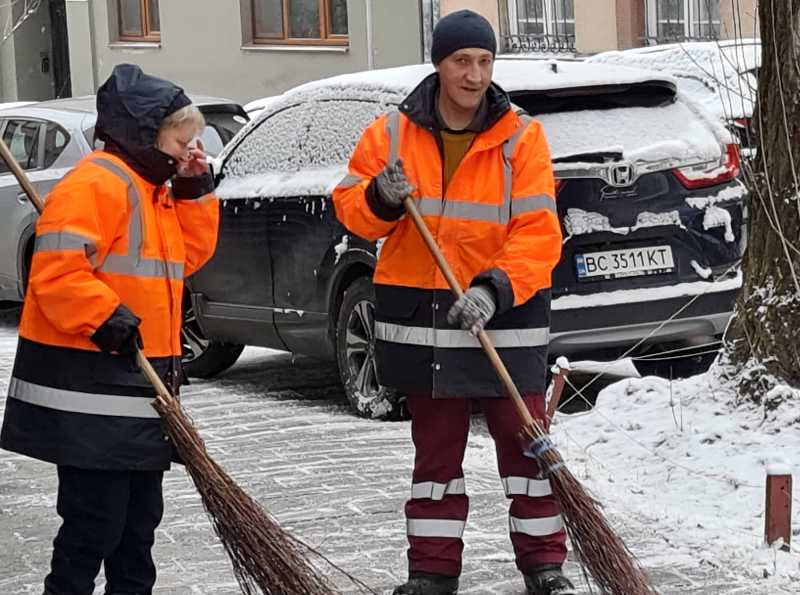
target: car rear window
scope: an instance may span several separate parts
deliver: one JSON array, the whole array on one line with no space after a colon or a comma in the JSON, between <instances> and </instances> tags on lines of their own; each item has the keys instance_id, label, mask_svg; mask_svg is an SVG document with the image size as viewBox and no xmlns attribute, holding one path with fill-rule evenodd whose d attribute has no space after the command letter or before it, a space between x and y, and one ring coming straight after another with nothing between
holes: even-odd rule
<instances>
[{"instance_id":1,"label":"car rear window","mask_svg":"<svg viewBox=\"0 0 800 595\"><path fill-rule=\"evenodd\" d=\"M521 107L529 114L534 115L549 113L598 109L610 109L624 107L651 107L667 105L675 101L676 93L675 85L667 81L649 81L649 82L626 84L601 85L585 87L573 87L543 91L523 91L510 93L513 103Z\"/></svg>"},{"instance_id":2,"label":"car rear window","mask_svg":"<svg viewBox=\"0 0 800 595\"><path fill-rule=\"evenodd\" d=\"M720 144L712 129L684 103L680 101L666 105L654 107L635 107L608 109L593 109L542 114L536 117L544 126L553 161L571 161L592 162L603 161L605 156L614 156L631 161L654 162L664 161L697 163L719 159L721 152Z\"/></svg>"}]
</instances>

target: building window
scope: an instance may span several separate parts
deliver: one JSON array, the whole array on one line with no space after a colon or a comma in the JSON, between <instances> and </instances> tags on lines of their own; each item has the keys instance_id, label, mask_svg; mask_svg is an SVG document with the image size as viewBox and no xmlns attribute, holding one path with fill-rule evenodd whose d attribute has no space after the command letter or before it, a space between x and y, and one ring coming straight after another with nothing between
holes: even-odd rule
<instances>
[{"instance_id":1,"label":"building window","mask_svg":"<svg viewBox=\"0 0 800 595\"><path fill-rule=\"evenodd\" d=\"M160 41L159 0L116 0L117 4L119 31L119 39L123 41Z\"/></svg>"},{"instance_id":2,"label":"building window","mask_svg":"<svg viewBox=\"0 0 800 595\"><path fill-rule=\"evenodd\" d=\"M510 35L507 41L510 51L574 51L575 27L575 21L574 0L509 0L509 23Z\"/></svg>"},{"instance_id":3,"label":"building window","mask_svg":"<svg viewBox=\"0 0 800 595\"><path fill-rule=\"evenodd\" d=\"M348 40L347 0L253 0L253 38L256 43L278 44L319 44L346 45Z\"/></svg>"},{"instance_id":4,"label":"building window","mask_svg":"<svg viewBox=\"0 0 800 595\"><path fill-rule=\"evenodd\" d=\"M647 39L655 43L696 39L700 40L718 39L720 34L720 0L647 0Z\"/></svg>"}]
</instances>

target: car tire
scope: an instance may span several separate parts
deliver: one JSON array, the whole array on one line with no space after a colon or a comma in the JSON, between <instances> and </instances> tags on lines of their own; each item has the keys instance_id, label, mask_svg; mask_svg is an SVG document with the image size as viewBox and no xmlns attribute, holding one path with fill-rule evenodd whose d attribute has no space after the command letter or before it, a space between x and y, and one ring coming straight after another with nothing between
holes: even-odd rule
<instances>
[{"instance_id":1,"label":"car tire","mask_svg":"<svg viewBox=\"0 0 800 595\"><path fill-rule=\"evenodd\" d=\"M375 297L374 286L369 278L361 277L348 286L343 295L337 318L336 329L336 348L337 362L341 379L348 402L357 415L367 418L391 420L407 419L405 399L399 392L378 384L375 354L374 314L375 310Z\"/></svg>"},{"instance_id":2,"label":"car tire","mask_svg":"<svg viewBox=\"0 0 800 595\"><path fill-rule=\"evenodd\" d=\"M184 297L183 312L183 323L181 331L182 353L182 362L184 371L187 376L199 378L211 378L230 368L237 360L244 349L244 345L208 340L205 336L197 320L193 305L187 292Z\"/></svg>"}]
</instances>

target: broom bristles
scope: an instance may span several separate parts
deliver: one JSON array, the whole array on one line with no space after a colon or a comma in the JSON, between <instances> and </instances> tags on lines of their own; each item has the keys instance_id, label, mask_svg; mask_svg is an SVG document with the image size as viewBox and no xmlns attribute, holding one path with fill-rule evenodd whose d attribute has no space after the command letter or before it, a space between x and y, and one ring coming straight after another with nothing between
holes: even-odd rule
<instances>
[{"instance_id":1,"label":"broom bristles","mask_svg":"<svg viewBox=\"0 0 800 595\"><path fill-rule=\"evenodd\" d=\"M536 427L524 429L533 440L531 450L541 469L549 479L553 493L560 505L567 532L577 557L586 568L603 593L611 595L657 595L647 576L623 541L606 520L598 501L591 496L565 465L561 456L541 429Z\"/></svg>"},{"instance_id":2,"label":"broom bristles","mask_svg":"<svg viewBox=\"0 0 800 595\"><path fill-rule=\"evenodd\" d=\"M209 455L199 434L177 400L158 397L154 404L177 451L200 494L204 508L231 561L234 574L245 595L255 595L260 591L266 595L302 594L315 595L333 595L335 591L326 579L320 576L304 555L304 546L285 531L252 499L232 479Z\"/></svg>"}]
</instances>

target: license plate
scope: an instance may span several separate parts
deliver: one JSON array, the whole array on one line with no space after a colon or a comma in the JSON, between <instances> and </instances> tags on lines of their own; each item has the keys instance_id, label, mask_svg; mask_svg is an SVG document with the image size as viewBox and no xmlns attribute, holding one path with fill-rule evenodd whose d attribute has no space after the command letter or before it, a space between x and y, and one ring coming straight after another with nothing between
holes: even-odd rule
<instances>
[{"instance_id":1,"label":"license plate","mask_svg":"<svg viewBox=\"0 0 800 595\"><path fill-rule=\"evenodd\" d=\"M608 279L623 277L669 273L675 268L671 247L667 245L635 248L579 254L575 256L578 278L583 279L601 278Z\"/></svg>"}]
</instances>

